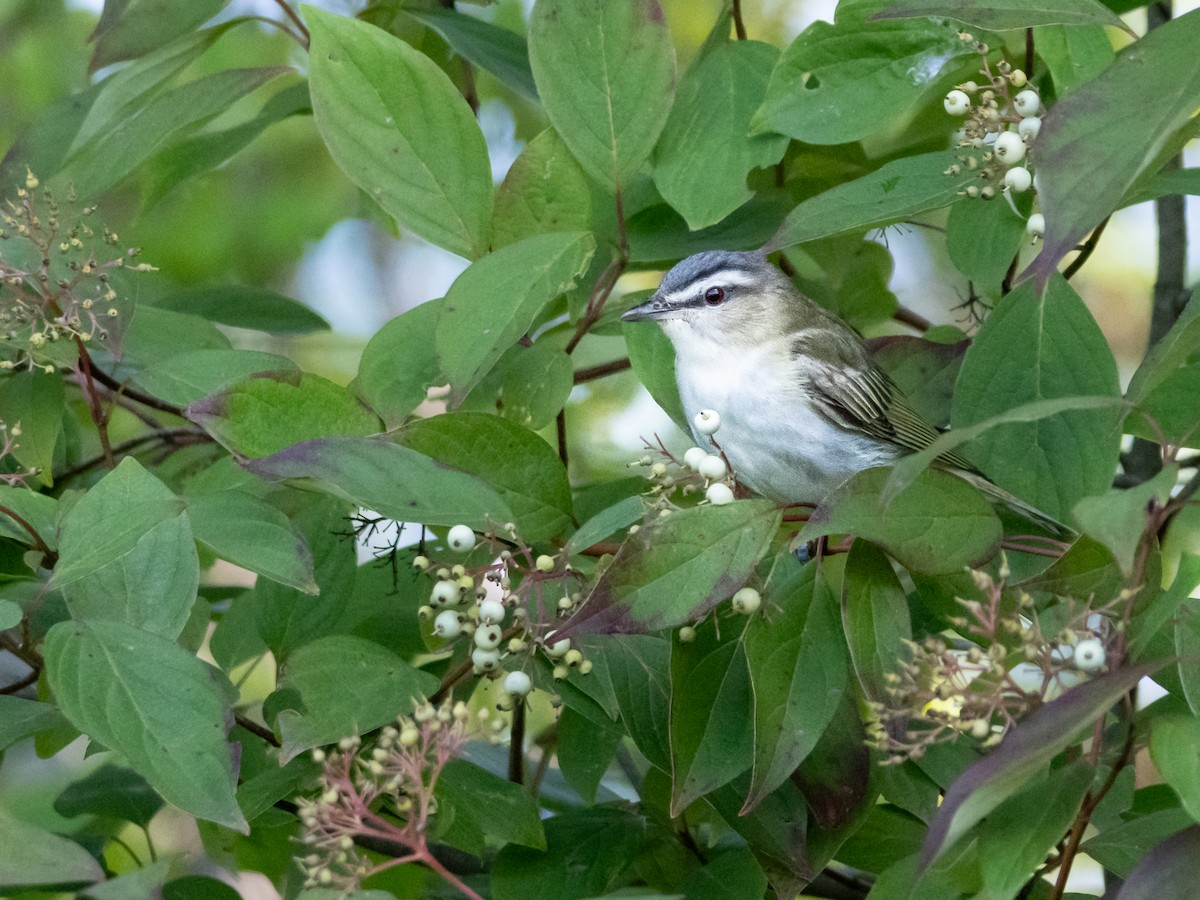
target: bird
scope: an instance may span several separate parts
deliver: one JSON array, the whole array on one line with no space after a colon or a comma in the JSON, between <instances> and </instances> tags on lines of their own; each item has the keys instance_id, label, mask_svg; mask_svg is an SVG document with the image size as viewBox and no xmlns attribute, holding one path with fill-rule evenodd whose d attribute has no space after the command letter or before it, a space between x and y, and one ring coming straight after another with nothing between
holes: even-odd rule
<instances>
[{"instance_id":1,"label":"bird","mask_svg":"<svg viewBox=\"0 0 1200 900\"><path fill-rule=\"evenodd\" d=\"M896 384L877 364L861 337L846 323L800 292L788 277L761 252L711 250L689 256L667 271L654 295L621 315L625 322L657 321L674 346L676 377L680 397L696 442L705 447L709 440L695 420L703 410L717 411L721 427L715 438L738 482L757 494L785 505L817 505L858 471L894 463L904 455L927 448L941 433L913 408ZM1038 523L1058 532L1058 523L989 482L967 459L948 451L935 464L960 475Z\"/></svg>"}]
</instances>

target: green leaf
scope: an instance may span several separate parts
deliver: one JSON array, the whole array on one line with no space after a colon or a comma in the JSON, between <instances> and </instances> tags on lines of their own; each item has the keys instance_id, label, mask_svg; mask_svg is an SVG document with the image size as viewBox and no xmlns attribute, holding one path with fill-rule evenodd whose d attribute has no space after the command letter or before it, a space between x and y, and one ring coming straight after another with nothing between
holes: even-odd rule
<instances>
[{"instance_id":1,"label":"green leaf","mask_svg":"<svg viewBox=\"0 0 1200 900\"><path fill-rule=\"evenodd\" d=\"M971 765L949 788L930 826L921 855L921 868L926 869L978 822L1047 768L1053 758L1073 743L1081 730L1094 722L1145 676L1154 673L1156 666L1140 666L1119 669L1072 688L1061 696L1039 708L1012 730L992 753Z\"/></svg>"},{"instance_id":2,"label":"green leaf","mask_svg":"<svg viewBox=\"0 0 1200 900\"><path fill-rule=\"evenodd\" d=\"M1146 854L1125 880L1117 896L1118 900L1159 900L1166 897L1185 897L1195 889L1195 862L1200 851L1200 826L1194 825L1165 840Z\"/></svg>"},{"instance_id":3,"label":"green leaf","mask_svg":"<svg viewBox=\"0 0 1200 900\"><path fill-rule=\"evenodd\" d=\"M0 750L41 731L59 727L65 724L64 716L55 705L22 698L6 694L0 694Z\"/></svg>"},{"instance_id":4,"label":"green leaf","mask_svg":"<svg viewBox=\"0 0 1200 900\"><path fill-rule=\"evenodd\" d=\"M276 757L267 755L264 767L258 774L243 778L237 793L238 803L248 821L253 823L255 819L272 809L277 801L294 796L313 784L321 768L310 756L298 756L285 765L279 765Z\"/></svg>"},{"instance_id":5,"label":"green leaf","mask_svg":"<svg viewBox=\"0 0 1200 900\"><path fill-rule=\"evenodd\" d=\"M1090 838L1081 845L1081 849L1107 869L1122 877L1127 877L1150 851L1164 840L1194 824L1194 820L1181 808L1175 806L1141 815L1114 827L1109 828Z\"/></svg>"},{"instance_id":6,"label":"green leaf","mask_svg":"<svg viewBox=\"0 0 1200 900\"><path fill-rule=\"evenodd\" d=\"M227 284L192 289L169 294L152 302L157 308L198 315L212 322L275 334L304 334L329 330L329 323L309 307L289 297L257 286Z\"/></svg>"},{"instance_id":7,"label":"green leaf","mask_svg":"<svg viewBox=\"0 0 1200 900\"><path fill-rule=\"evenodd\" d=\"M159 95L135 111L132 117L109 130L103 130L71 156L59 178L73 183L82 196L93 196L115 185L157 152L169 146L177 137L225 112L230 106L272 80L292 71L288 66L261 68L225 69L184 84Z\"/></svg>"},{"instance_id":8,"label":"green leaf","mask_svg":"<svg viewBox=\"0 0 1200 900\"><path fill-rule=\"evenodd\" d=\"M88 70L94 72L118 61L139 57L185 35L217 13L227 4L228 0L199 0L185 4L166 4L153 0L108 0L91 39L95 46Z\"/></svg>"},{"instance_id":9,"label":"green leaf","mask_svg":"<svg viewBox=\"0 0 1200 900\"><path fill-rule=\"evenodd\" d=\"M437 688L438 680L433 675L413 668L398 656L373 641L346 635L331 635L303 645L291 654L281 672L280 689L298 694L298 708L283 709L278 716L278 729L282 740L281 759L285 762L314 747L335 742L344 736L362 734L381 726L398 715L411 709L415 698L428 696Z\"/></svg>"},{"instance_id":10,"label":"green leaf","mask_svg":"<svg viewBox=\"0 0 1200 900\"><path fill-rule=\"evenodd\" d=\"M401 225L442 248L471 259L486 253L492 205L492 178L486 143L471 110L448 76L429 58L397 38L364 22L306 5L302 7L312 35L309 57L309 75L315 122L333 158L345 174Z\"/></svg>"},{"instance_id":11,"label":"green leaf","mask_svg":"<svg viewBox=\"0 0 1200 900\"><path fill-rule=\"evenodd\" d=\"M670 740L672 769L671 816L677 816L699 797L732 780L750 765L754 736L745 712L753 700L746 648L736 634L723 642L715 621L709 620L698 627L695 641L684 644L676 637L672 645L671 668Z\"/></svg>"},{"instance_id":12,"label":"green leaf","mask_svg":"<svg viewBox=\"0 0 1200 900\"><path fill-rule=\"evenodd\" d=\"M770 74L780 55L776 47L755 41L738 41L719 44L692 64L679 85L677 96L655 150L654 182L665 200L683 215L692 231L718 223L754 195L745 182L751 170L777 164L787 148L788 139L779 135L749 135L752 113L762 102Z\"/></svg>"},{"instance_id":13,"label":"green leaf","mask_svg":"<svg viewBox=\"0 0 1200 900\"><path fill-rule=\"evenodd\" d=\"M701 868L694 871L682 885L683 895L691 900L741 900L745 898L766 896L768 886L766 877L761 866L756 861L750 849L746 847L736 847L720 852L714 856Z\"/></svg>"},{"instance_id":14,"label":"green leaf","mask_svg":"<svg viewBox=\"0 0 1200 900\"><path fill-rule=\"evenodd\" d=\"M1114 597L1121 588L1123 581L1122 574L1111 551L1101 543L1086 535L1081 535L1064 553L1042 572L1020 582L1016 585L1028 591L1044 591L1063 597L1093 597L1101 600Z\"/></svg>"},{"instance_id":15,"label":"green leaf","mask_svg":"<svg viewBox=\"0 0 1200 900\"><path fill-rule=\"evenodd\" d=\"M144 777L165 799L193 815L240 831L247 826L235 800L236 766L226 735L232 721L231 697L235 692L223 675L167 639L116 621L99 620L91 622L62 622L49 629L45 646L46 670L53 693L70 722L99 743L123 755L132 768Z\"/></svg>"},{"instance_id":16,"label":"green leaf","mask_svg":"<svg viewBox=\"0 0 1200 900\"><path fill-rule=\"evenodd\" d=\"M1096 0L986 0L969 4L951 3L942 0L892 0L883 11L874 15L872 19L899 19L915 17L949 18L977 28L998 31L1022 29L1045 25L1110 25L1134 34L1117 15Z\"/></svg>"},{"instance_id":17,"label":"green leaf","mask_svg":"<svg viewBox=\"0 0 1200 900\"><path fill-rule=\"evenodd\" d=\"M557 900L583 900L604 895L617 883L617 879L641 849L646 836L647 824L643 817L623 810L597 807L566 812L545 820L546 849L541 851L510 845L501 850L494 861L491 883L493 900L527 900L532 897L553 897Z\"/></svg>"},{"instance_id":18,"label":"green leaf","mask_svg":"<svg viewBox=\"0 0 1200 900\"><path fill-rule=\"evenodd\" d=\"M1055 278L1043 295L1027 284L1008 294L989 317L967 351L958 380L953 419L955 429L974 425L1027 403L1084 395L1118 397L1117 369L1106 340L1087 308L1063 278ZM1067 411L1055 417L991 428L971 445L969 456L994 482L1058 520L1068 515L1079 499L1105 490L1116 468L1120 435L1111 409Z\"/></svg>"},{"instance_id":19,"label":"green leaf","mask_svg":"<svg viewBox=\"0 0 1200 900\"><path fill-rule=\"evenodd\" d=\"M620 191L649 156L663 127L674 96L675 49L657 0L538 0L529 23L530 61L542 104L552 124L588 174Z\"/></svg>"},{"instance_id":20,"label":"green leaf","mask_svg":"<svg viewBox=\"0 0 1200 900\"><path fill-rule=\"evenodd\" d=\"M274 581L310 594L316 594L318 589L313 577L312 552L305 538L277 508L245 491L231 490L188 499L188 512L196 539L218 556Z\"/></svg>"},{"instance_id":21,"label":"green leaf","mask_svg":"<svg viewBox=\"0 0 1200 900\"><path fill-rule=\"evenodd\" d=\"M4 599L0 599L0 631L5 631L15 627L20 624L24 614L21 606L12 600Z\"/></svg>"},{"instance_id":22,"label":"green leaf","mask_svg":"<svg viewBox=\"0 0 1200 900\"><path fill-rule=\"evenodd\" d=\"M477 843L463 848L475 853L482 853L486 843L511 843L540 850L546 850L546 840L536 803L522 785L505 780L464 759L453 759L447 764L438 780L435 791L439 812L444 809L452 816L455 830L466 827L479 837Z\"/></svg>"},{"instance_id":23,"label":"green leaf","mask_svg":"<svg viewBox=\"0 0 1200 900\"><path fill-rule=\"evenodd\" d=\"M892 335L868 341L873 358L898 386L912 407L932 425L943 426L949 422L955 382L969 341L963 340L945 343L903 335Z\"/></svg>"},{"instance_id":24,"label":"green leaf","mask_svg":"<svg viewBox=\"0 0 1200 900\"><path fill-rule=\"evenodd\" d=\"M951 260L960 273L971 282L976 291L988 297L1003 297L1002 284L1009 268L1027 237L1025 230L1026 220L1005 202L983 202L975 200L967 200L953 204L946 227L946 246Z\"/></svg>"},{"instance_id":25,"label":"green leaf","mask_svg":"<svg viewBox=\"0 0 1200 900\"><path fill-rule=\"evenodd\" d=\"M0 380L0 420L10 429L20 425L21 432L15 439L12 455L22 466L37 471L37 480L45 485L51 485L55 448L63 429L62 421L65 392L62 376L35 371L24 371L11 374Z\"/></svg>"},{"instance_id":26,"label":"green leaf","mask_svg":"<svg viewBox=\"0 0 1200 900\"><path fill-rule=\"evenodd\" d=\"M345 505L329 497L316 497L300 508L293 523L287 525L290 534L282 539L301 539L309 557L310 579L304 591L262 578L256 583L252 596L257 632L281 663L295 647L330 632L343 614L354 588L356 572L356 554L354 541L350 538Z\"/></svg>"},{"instance_id":27,"label":"green leaf","mask_svg":"<svg viewBox=\"0 0 1200 900\"><path fill-rule=\"evenodd\" d=\"M224 446L239 455L254 458L265 457L304 441L336 435L370 435L382 431L382 423L345 388L315 374L293 371L262 372L219 392L192 403L185 409L185 415L203 428Z\"/></svg>"},{"instance_id":28,"label":"green leaf","mask_svg":"<svg viewBox=\"0 0 1200 900\"><path fill-rule=\"evenodd\" d=\"M816 875L808 855L807 838L808 809L799 789L788 780L750 811L744 810L744 801L749 789L750 775L745 775L711 793L704 798L731 829L746 840L779 896L798 896Z\"/></svg>"},{"instance_id":29,"label":"green leaf","mask_svg":"<svg viewBox=\"0 0 1200 900\"><path fill-rule=\"evenodd\" d=\"M503 418L477 413L455 413L417 420L395 435L397 442L438 462L478 477L497 492L525 540L539 543L561 536L571 524L572 508L570 488L566 471L553 448L538 435Z\"/></svg>"},{"instance_id":30,"label":"green leaf","mask_svg":"<svg viewBox=\"0 0 1200 900\"><path fill-rule=\"evenodd\" d=\"M491 524L509 522L513 515L498 493L480 479L444 465L420 453L379 438L335 437L301 443L268 457L246 463L246 468L268 481L309 479L318 489L400 521L447 526L462 523L483 531Z\"/></svg>"},{"instance_id":31,"label":"green leaf","mask_svg":"<svg viewBox=\"0 0 1200 900\"><path fill-rule=\"evenodd\" d=\"M781 556L763 594L771 613L752 619L745 632L745 649L753 686L754 733L753 774L741 813L747 813L784 782L814 748L836 713L848 683L849 662L840 632L837 601L818 574L815 564L801 568L792 556Z\"/></svg>"},{"instance_id":32,"label":"green leaf","mask_svg":"<svg viewBox=\"0 0 1200 900\"><path fill-rule=\"evenodd\" d=\"M670 771L669 732L670 685L669 680L670 644L662 638L643 635L613 635L607 637L601 646L623 726L639 751L654 765L664 771Z\"/></svg>"},{"instance_id":33,"label":"green leaf","mask_svg":"<svg viewBox=\"0 0 1200 900\"><path fill-rule=\"evenodd\" d=\"M123 361L139 369L149 365L166 361L193 350L214 349L231 350L231 342L216 326L201 317L140 304L135 309L122 338Z\"/></svg>"},{"instance_id":34,"label":"green leaf","mask_svg":"<svg viewBox=\"0 0 1200 900\"><path fill-rule=\"evenodd\" d=\"M248 350L207 349L189 352L155 362L140 371L135 378L136 382L154 396L177 405L185 405L259 373L267 372L292 371L299 378L299 371L291 359L273 354Z\"/></svg>"},{"instance_id":35,"label":"green leaf","mask_svg":"<svg viewBox=\"0 0 1200 900\"><path fill-rule=\"evenodd\" d=\"M1192 117L1200 103L1200 57L1193 51L1200 40L1200 14L1193 11L1154 29L1121 52L1114 63L1094 79L1062 97L1046 115L1036 143L1040 187L1038 199L1047 227L1042 251L1025 272L1044 287L1056 271L1059 261L1111 212L1172 135ZM1165 84L1159 74L1170 71L1169 84Z\"/></svg>"},{"instance_id":36,"label":"green leaf","mask_svg":"<svg viewBox=\"0 0 1200 900\"><path fill-rule=\"evenodd\" d=\"M1132 621L1128 626L1129 637L1129 658L1138 662L1144 650L1154 645L1154 639L1163 627L1174 620L1177 640L1181 629L1186 629L1189 623L1186 611L1193 607L1189 602L1192 592L1200 583L1200 556L1185 551L1180 557L1174 578L1169 587L1151 598L1148 603L1139 604ZM1185 696L1189 698L1194 711L1200 708L1200 689L1196 692L1193 698L1189 691L1191 679L1184 676L1183 667L1193 665L1195 661L1187 658L1180 646L1179 660L1181 680ZM1118 590L1113 589L1104 593L1094 591L1096 597L1115 596ZM1086 592L1070 592L1075 596L1087 596ZM1115 561L1112 567L1116 569Z\"/></svg>"},{"instance_id":37,"label":"green leaf","mask_svg":"<svg viewBox=\"0 0 1200 900\"><path fill-rule=\"evenodd\" d=\"M434 8L427 9L403 9L405 13L440 35L456 53L472 64L488 71L504 84L528 99L537 100L537 91L530 66L526 43L522 35L449 8Z\"/></svg>"},{"instance_id":38,"label":"green leaf","mask_svg":"<svg viewBox=\"0 0 1200 900\"><path fill-rule=\"evenodd\" d=\"M671 341L659 327L649 327L644 323L626 323L623 328L627 351L634 372L655 401L686 434L689 430L688 418L683 408L675 376L675 352Z\"/></svg>"},{"instance_id":39,"label":"green leaf","mask_svg":"<svg viewBox=\"0 0 1200 900\"><path fill-rule=\"evenodd\" d=\"M552 423L565 405L574 386L574 368L571 358L564 349L571 336L565 330L543 336L530 347L518 341L506 351L493 369L468 396L459 408L463 410L477 409L495 413L535 432Z\"/></svg>"},{"instance_id":40,"label":"green leaf","mask_svg":"<svg viewBox=\"0 0 1200 900\"><path fill-rule=\"evenodd\" d=\"M56 528L57 500L44 494L37 493L31 490L8 485L0 485L0 506L16 513L38 532L43 541L52 549L56 546ZM26 545L31 544L32 538L28 531L7 513L0 512L0 534Z\"/></svg>"},{"instance_id":41,"label":"green leaf","mask_svg":"<svg viewBox=\"0 0 1200 900\"><path fill-rule=\"evenodd\" d=\"M378 413L389 428L402 424L426 398L430 387L446 383L438 367L434 336L443 300L434 300L421 304L390 320L368 342L361 357L355 387L360 396Z\"/></svg>"},{"instance_id":42,"label":"green leaf","mask_svg":"<svg viewBox=\"0 0 1200 900\"><path fill-rule=\"evenodd\" d=\"M836 144L854 142L873 134L887 131L892 124L909 116L928 94L937 91L943 70L961 68L959 60L976 55L970 43L958 39L958 28L948 22L922 21L878 22L863 19L875 9L873 2L840 3L834 25L820 20L807 27L785 50L770 79L764 103L754 117L754 127L760 131L774 131L811 144Z\"/></svg>"},{"instance_id":43,"label":"green leaf","mask_svg":"<svg viewBox=\"0 0 1200 900\"><path fill-rule=\"evenodd\" d=\"M106 763L81 779L69 785L54 801L54 809L60 815L68 818L83 815L92 815L123 820L145 828L164 804L162 799L144 778L132 770Z\"/></svg>"},{"instance_id":44,"label":"green leaf","mask_svg":"<svg viewBox=\"0 0 1200 900\"><path fill-rule=\"evenodd\" d=\"M1066 27L1059 25L1039 26L1034 33L1037 55L1044 61L1053 81L1056 93L1060 97L1093 79L1111 64L1115 57L1115 52L1105 27L1100 25Z\"/></svg>"},{"instance_id":45,"label":"green leaf","mask_svg":"<svg viewBox=\"0 0 1200 900\"><path fill-rule=\"evenodd\" d=\"M1024 787L988 815L980 829L979 858L987 897L1017 897L1023 885L1030 881L1056 845L1069 830L1095 774L1093 769L1082 760L1078 760Z\"/></svg>"},{"instance_id":46,"label":"green leaf","mask_svg":"<svg viewBox=\"0 0 1200 900\"><path fill-rule=\"evenodd\" d=\"M645 506L641 496L633 496L624 499L597 514L580 526L564 546L564 553L569 556L579 553L632 524L641 520L645 511Z\"/></svg>"},{"instance_id":47,"label":"green leaf","mask_svg":"<svg viewBox=\"0 0 1200 900\"><path fill-rule=\"evenodd\" d=\"M100 84L99 94L87 110L85 118L70 142L70 153L75 152L98 136L117 130L121 124L136 117L171 80L208 49L231 28L248 20L241 17L210 28L184 35L114 73ZM97 29L104 27L106 15L102 19ZM199 0L202 4L213 0ZM138 3L146 0L131 0Z\"/></svg>"},{"instance_id":48,"label":"green leaf","mask_svg":"<svg viewBox=\"0 0 1200 900\"><path fill-rule=\"evenodd\" d=\"M684 219L666 203L656 204L633 215L627 222L630 262L661 264L660 268L668 268L670 263L696 253L711 249L742 250L758 249L769 239L793 202L782 191L762 191L716 225L694 232L689 230Z\"/></svg>"},{"instance_id":49,"label":"green leaf","mask_svg":"<svg viewBox=\"0 0 1200 900\"><path fill-rule=\"evenodd\" d=\"M199 585L200 567L189 517L185 514L165 519L149 527L127 551L115 553L101 566L63 585L66 603L72 617L80 621L115 620L172 640L180 635L191 613Z\"/></svg>"},{"instance_id":50,"label":"green leaf","mask_svg":"<svg viewBox=\"0 0 1200 900\"><path fill-rule=\"evenodd\" d=\"M512 164L496 194L493 223L493 245L498 248L512 244L532 235L550 232L589 231L592 227L592 191L585 174L557 132L547 128L531 140Z\"/></svg>"},{"instance_id":51,"label":"green leaf","mask_svg":"<svg viewBox=\"0 0 1200 900\"><path fill-rule=\"evenodd\" d=\"M104 871L89 852L73 841L6 815L0 815L0 848L5 848L0 854L0 887L18 887L40 885L59 885L100 882L104 880Z\"/></svg>"},{"instance_id":52,"label":"green leaf","mask_svg":"<svg viewBox=\"0 0 1200 900\"><path fill-rule=\"evenodd\" d=\"M151 862L143 867L92 886L82 891L80 896L92 900L159 900L164 897L163 887L170 870L170 862L164 859Z\"/></svg>"},{"instance_id":53,"label":"green leaf","mask_svg":"<svg viewBox=\"0 0 1200 900\"><path fill-rule=\"evenodd\" d=\"M846 234L863 232L907 219L919 213L948 206L959 200L959 194L970 181L978 179L973 174L947 175L946 170L957 161L955 155L945 150L897 159L887 163L875 171L829 189L800 203L786 217L764 249L771 252L796 244Z\"/></svg>"},{"instance_id":54,"label":"green leaf","mask_svg":"<svg viewBox=\"0 0 1200 900\"><path fill-rule=\"evenodd\" d=\"M912 639L912 627L907 597L889 560L877 547L865 541L856 540L847 557L842 586L842 620L851 659L860 682L868 698L877 702L885 702L888 698L886 676L894 672L907 651L906 643Z\"/></svg>"},{"instance_id":55,"label":"green leaf","mask_svg":"<svg viewBox=\"0 0 1200 900\"><path fill-rule=\"evenodd\" d=\"M1179 370L1200 347L1200 290L1194 291L1191 298L1167 333L1157 343L1152 346L1131 379L1125 395L1132 404L1141 404L1173 374Z\"/></svg>"},{"instance_id":56,"label":"green leaf","mask_svg":"<svg viewBox=\"0 0 1200 900\"><path fill-rule=\"evenodd\" d=\"M601 725L568 706L564 706L559 714L556 753L558 764L567 782L578 792L585 802L590 804L595 802L598 785L611 763L624 737L624 731L618 727Z\"/></svg>"},{"instance_id":57,"label":"green leaf","mask_svg":"<svg viewBox=\"0 0 1200 900\"><path fill-rule=\"evenodd\" d=\"M1184 809L1194 818L1200 818L1200 724L1200 720L1192 716L1158 716L1151 721L1150 754L1155 766L1166 782L1177 794Z\"/></svg>"},{"instance_id":58,"label":"green leaf","mask_svg":"<svg viewBox=\"0 0 1200 900\"><path fill-rule=\"evenodd\" d=\"M451 286L441 307L435 338L440 369L452 387L452 403L457 404L488 373L506 351L527 332L544 306L572 286L585 270L595 249L595 239L588 233L568 232L536 235L490 253L467 269Z\"/></svg>"},{"instance_id":59,"label":"green leaf","mask_svg":"<svg viewBox=\"0 0 1200 900\"><path fill-rule=\"evenodd\" d=\"M1152 501L1162 504L1169 498L1177 477L1177 469L1169 465L1153 479L1126 490L1111 490L1099 495L1082 498L1074 508L1074 517L1085 531L1111 551L1123 572L1130 573L1134 564L1135 551L1148 522L1148 504Z\"/></svg>"},{"instance_id":60,"label":"green leaf","mask_svg":"<svg viewBox=\"0 0 1200 900\"><path fill-rule=\"evenodd\" d=\"M701 616L744 584L774 536L781 514L773 502L747 499L722 506L704 506L678 511L649 525L627 539L578 612L571 617L560 633L644 633L677 626Z\"/></svg>"},{"instance_id":61,"label":"green leaf","mask_svg":"<svg viewBox=\"0 0 1200 900\"><path fill-rule=\"evenodd\" d=\"M889 476L888 469L874 468L856 474L822 501L798 536L800 540L809 540L829 534L850 533L878 544L909 570L930 575L945 575L960 572L964 566L976 566L991 558L998 549L1002 534L999 520L981 493L962 479L940 470L926 469L883 509L882 495Z\"/></svg>"},{"instance_id":62,"label":"green leaf","mask_svg":"<svg viewBox=\"0 0 1200 900\"><path fill-rule=\"evenodd\" d=\"M128 553L158 524L178 516L184 510L184 503L131 457L126 457L66 512L61 524L60 557L54 571L53 581L56 586L63 587L92 574L114 560Z\"/></svg>"}]
</instances>

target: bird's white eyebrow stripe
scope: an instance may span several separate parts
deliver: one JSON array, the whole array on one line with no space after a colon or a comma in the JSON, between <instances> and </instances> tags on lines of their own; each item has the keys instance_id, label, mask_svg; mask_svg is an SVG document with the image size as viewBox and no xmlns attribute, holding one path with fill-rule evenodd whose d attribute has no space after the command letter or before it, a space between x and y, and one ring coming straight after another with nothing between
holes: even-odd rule
<instances>
[{"instance_id":1,"label":"bird's white eyebrow stripe","mask_svg":"<svg viewBox=\"0 0 1200 900\"><path fill-rule=\"evenodd\" d=\"M664 296L668 301L681 300L694 296L698 291L704 287L715 285L726 287L743 287L750 286L756 283L755 273L739 268L726 267L699 273L683 285Z\"/></svg>"}]
</instances>

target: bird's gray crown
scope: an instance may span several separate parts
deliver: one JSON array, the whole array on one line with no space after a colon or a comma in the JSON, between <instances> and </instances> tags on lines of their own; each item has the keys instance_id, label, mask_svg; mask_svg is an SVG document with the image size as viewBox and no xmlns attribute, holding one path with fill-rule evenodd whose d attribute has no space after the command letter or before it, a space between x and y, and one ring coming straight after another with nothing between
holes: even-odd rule
<instances>
[{"instance_id":1,"label":"bird's gray crown","mask_svg":"<svg viewBox=\"0 0 1200 900\"><path fill-rule=\"evenodd\" d=\"M775 275L775 269L763 254L753 251L738 252L734 251L713 250L699 253L682 260L665 274L656 293L663 298L692 293L709 284L750 284L766 275Z\"/></svg>"}]
</instances>

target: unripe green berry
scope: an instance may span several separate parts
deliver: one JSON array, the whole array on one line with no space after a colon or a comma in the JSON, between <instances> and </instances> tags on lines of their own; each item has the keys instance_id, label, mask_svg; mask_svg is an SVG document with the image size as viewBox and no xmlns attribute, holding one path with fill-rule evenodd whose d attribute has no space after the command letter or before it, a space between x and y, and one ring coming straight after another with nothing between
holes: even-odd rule
<instances>
[{"instance_id":1,"label":"unripe green berry","mask_svg":"<svg viewBox=\"0 0 1200 900\"><path fill-rule=\"evenodd\" d=\"M544 554L538 556L535 562L535 566L538 571L546 573L553 571L555 564L553 557Z\"/></svg>"},{"instance_id":2,"label":"unripe green berry","mask_svg":"<svg viewBox=\"0 0 1200 900\"><path fill-rule=\"evenodd\" d=\"M680 642L684 644L694 642L696 638L696 629L690 625L681 626L678 632L678 638Z\"/></svg>"}]
</instances>

